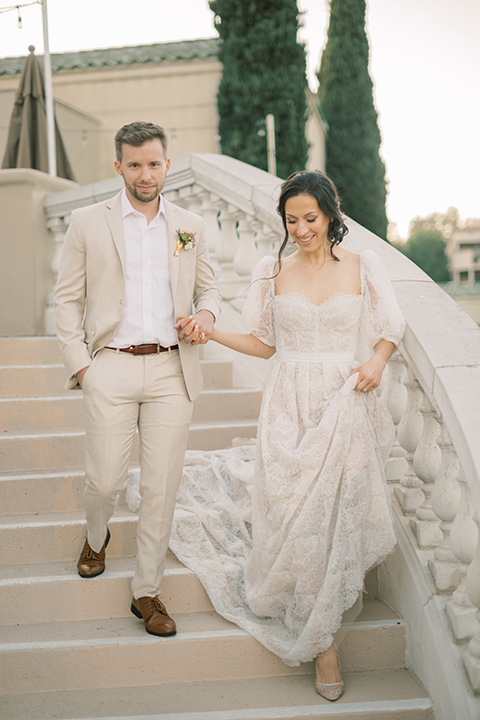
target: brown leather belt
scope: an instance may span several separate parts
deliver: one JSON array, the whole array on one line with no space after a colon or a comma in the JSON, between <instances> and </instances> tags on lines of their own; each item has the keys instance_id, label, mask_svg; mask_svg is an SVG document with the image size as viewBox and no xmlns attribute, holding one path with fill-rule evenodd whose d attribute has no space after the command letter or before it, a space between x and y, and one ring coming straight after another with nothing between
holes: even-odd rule
<instances>
[{"instance_id":1,"label":"brown leather belt","mask_svg":"<svg viewBox=\"0 0 480 720\"><path fill-rule=\"evenodd\" d=\"M178 349L178 345L174 345L169 347L164 347L158 344L143 344L139 345L132 345L126 348L115 348L106 346L105 349L109 349L121 352L123 352L135 355L141 355L158 354L164 352L168 352Z\"/></svg>"}]
</instances>

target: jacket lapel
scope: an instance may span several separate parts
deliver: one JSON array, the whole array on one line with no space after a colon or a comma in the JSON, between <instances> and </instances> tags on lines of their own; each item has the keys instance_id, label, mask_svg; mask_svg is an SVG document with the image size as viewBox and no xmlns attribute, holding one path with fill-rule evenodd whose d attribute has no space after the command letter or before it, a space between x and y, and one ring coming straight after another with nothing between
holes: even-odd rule
<instances>
[{"instance_id":1,"label":"jacket lapel","mask_svg":"<svg viewBox=\"0 0 480 720\"><path fill-rule=\"evenodd\" d=\"M177 240L177 235L176 230L180 228L179 221L180 223L179 216L176 206L167 201L163 197L166 218L168 242L169 262L171 285L173 295L175 295L177 285L179 266L179 256L175 256Z\"/></svg>"},{"instance_id":2,"label":"jacket lapel","mask_svg":"<svg viewBox=\"0 0 480 720\"><path fill-rule=\"evenodd\" d=\"M125 246L122 215L121 196L122 192L120 192L107 202L105 206L106 207L105 214L106 220L111 232L113 240L120 258L123 274L125 277L125 265L126 261Z\"/></svg>"}]
</instances>

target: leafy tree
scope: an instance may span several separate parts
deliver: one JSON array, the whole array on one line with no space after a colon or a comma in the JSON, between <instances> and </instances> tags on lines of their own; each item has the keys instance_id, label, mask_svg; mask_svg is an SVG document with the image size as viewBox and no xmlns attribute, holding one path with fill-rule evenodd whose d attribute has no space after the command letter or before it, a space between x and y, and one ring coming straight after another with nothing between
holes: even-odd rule
<instances>
[{"instance_id":1,"label":"leafy tree","mask_svg":"<svg viewBox=\"0 0 480 720\"><path fill-rule=\"evenodd\" d=\"M330 0L330 18L326 45L322 54L318 75L319 85L318 95L329 127L327 142L327 172L337 185L345 214L386 240L387 235L385 166L380 154L381 139L373 97L373 85L368 71L369 47L365 29L365 0Z\"/></svg>"},{"instance_id":2,"label":"leafy tree","mask_svg":"<svg viewBox=\"0 0 480 720\"><path fill-rule=\"evenodd\" d=\"M425 217L418 216L411 221L409 229L410 233L410 236L420 229L427 230L435 229L440 231L444 240L448 242L453 230L460 224L459 211L455 207L451 207L444 213L435 212Z\"/></svg>"},{"instance_id":3,"label":"leafy tree","mask_svg":"<svg viewBox=\"0 0 480 720\"><path fill-rule=\"evenodd\" d=\"M266 115L270 113L275 117L277 176L286 177L293 171L304 168L307 160L308 145L305 134L306 102L305 92L307 87L305 52L304 46L297 43L297 33L299 25L299 13L296 0L210 0L210 8L215 14L216 25L221 39L219 58L224 67L217 98L219 117L219 129L222 153L267 170L267 153L264 129Z\"/></svg>"},{"instance_id":4,"label":"leafy tree","mask_svg":"<svg viewBox=\"0 0 480 720\"><path fill-rule=\"evenodd\" d=\"M423 227L417 224L406 243L402 244L396 244L395 247L400 250L410 259L432 278L436 282L449 281L448 259L445 251L446 245L444 237L440 229L433 227Z\"/></svg>"}]
</instances>

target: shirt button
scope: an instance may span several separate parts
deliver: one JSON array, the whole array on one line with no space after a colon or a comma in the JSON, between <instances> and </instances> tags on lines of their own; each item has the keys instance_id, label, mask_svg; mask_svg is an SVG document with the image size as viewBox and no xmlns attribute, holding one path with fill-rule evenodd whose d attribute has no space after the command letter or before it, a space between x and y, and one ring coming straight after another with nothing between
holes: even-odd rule
<instances>
[{"instance_id":1,"label":"shirt button","mask_svg":"<svg viewBox=\"0 0 480 720\"><path fill-rule=\"evenodd\" d=\"M124 304L124 300L122 298L120 301L121 306L122 305Z\"/></svg>"}]
</instances>

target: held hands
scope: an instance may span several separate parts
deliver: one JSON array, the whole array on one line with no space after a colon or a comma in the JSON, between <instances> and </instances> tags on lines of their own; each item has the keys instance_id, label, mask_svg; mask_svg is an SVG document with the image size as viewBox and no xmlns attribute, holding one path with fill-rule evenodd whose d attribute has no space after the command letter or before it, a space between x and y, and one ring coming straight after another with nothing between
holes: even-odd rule
<instances>
[{"instance_id":1,"label":"held hands","mask_svg":"<svg viewBox=\"0 0 480 720\"><path fill-rule=\"evenodd\" d=\"M183 341L188 344L198 345L199 344L205 344L211 337L214 327L215 318L211 312L207 310L201 310L194 314L189 316L180 316L174 327L178 332L178 338L179 342Z\"/></svg>"}]
</instances>

